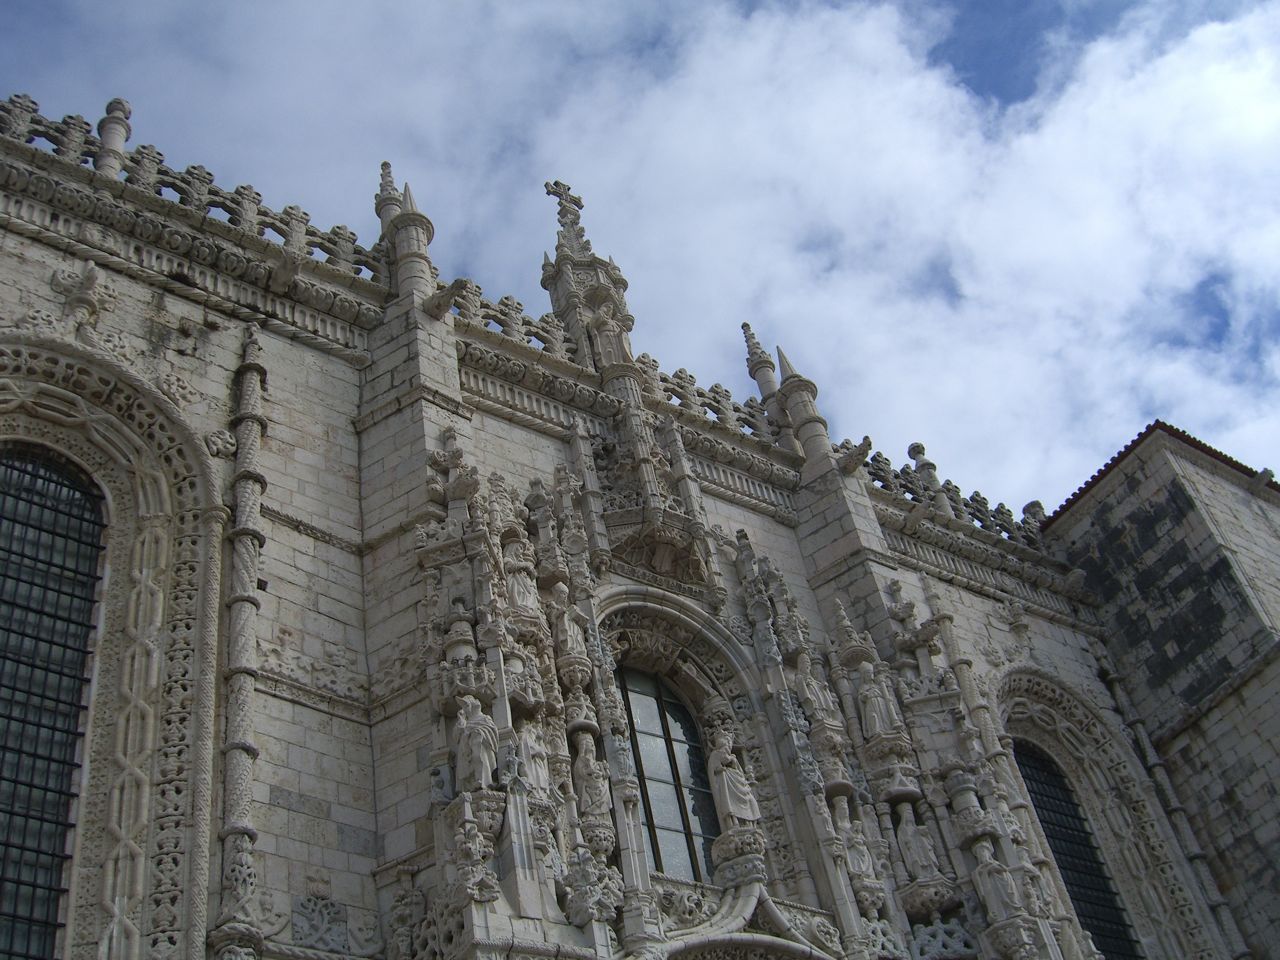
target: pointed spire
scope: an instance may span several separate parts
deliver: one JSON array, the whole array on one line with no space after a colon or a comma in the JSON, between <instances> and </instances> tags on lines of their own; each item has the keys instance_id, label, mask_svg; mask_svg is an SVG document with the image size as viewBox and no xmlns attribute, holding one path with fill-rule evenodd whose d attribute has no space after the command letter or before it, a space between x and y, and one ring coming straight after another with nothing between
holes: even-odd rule
<instances>
[{"instance_id":1,"label":"pointed spire","mask_svg":"<svg viewBox=\"0 0 1280 960\"><path fill-rule=\"evenodd\" d=\"M794 438L799 441L806 460L814 462L832 459L832 448L826 422L818 412L816 405L818 390L816 384L798 373L781 348L777 350L782 378L778 393L783 407L794 431Z\"/></svg>"},{"instance_id":2,"label":"pointed spire","mask_svg":"<svg viewBox=\"0 0 1280 960\"><path fill-rule=\"evenodd\" d=\"M404 211L409 212L419 212L413 197L409 183L406 181L404 186L403 197Z\"/></svg>"},{"instance_id":3,"label":"pointed spire","mask_svg":"<svg viewBox=\"0 0 1280 960\"><path fill-rule=\"evenodd\" d=\"M782 378L784 382L789 379L794 377L798 377L799 375L785 354L780 346L777 349Z\"/></svg>"}]
</instances>

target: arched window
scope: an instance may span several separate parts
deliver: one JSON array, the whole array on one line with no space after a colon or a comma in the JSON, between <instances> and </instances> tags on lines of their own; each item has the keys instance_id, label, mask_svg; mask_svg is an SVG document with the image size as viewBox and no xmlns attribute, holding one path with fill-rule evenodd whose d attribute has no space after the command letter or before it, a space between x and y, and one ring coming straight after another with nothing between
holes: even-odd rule
<instances>
[{"instance_id":1,"label":"arched window","mask_svg":"<svg viewBox=\"0 0 1280 960\"><path fill-rule=\"evenodd\" d=\"M623 668L618 676L632 731L632 744L641 785L643 826L650 867L669 876L688 880L709 881L712 875L711 844L720 831L702 746L694 717L670 687L655 676Z\"/></svg>"},{"instance_id":2,"label":"arched window","mask_svg":"<svg viewBox=\"0 0 1280 960\"><path fill-rule=\"evenodd\" d=\"M12 444L0 448L0 956L18 958L52 958L56 951L76 784L90 638L93 628L103 528L102 497L94 484L78 468L42 447Z\"/></svg>"},{"instance_id":3,"label":"arched window","mask_svg":"<svg viewBox=\"0 0 1280 960\"><path fill-rule=\"evenodd\" d=\"M1013 753L1081 925L1092 937L1095 945L1108 960L1125 960L1142 957L1114 887L1102 861L1087 820L1066 777L1053 759L1040 749L1026 742L1015 741Z\"/></svg>"}]
</instances>

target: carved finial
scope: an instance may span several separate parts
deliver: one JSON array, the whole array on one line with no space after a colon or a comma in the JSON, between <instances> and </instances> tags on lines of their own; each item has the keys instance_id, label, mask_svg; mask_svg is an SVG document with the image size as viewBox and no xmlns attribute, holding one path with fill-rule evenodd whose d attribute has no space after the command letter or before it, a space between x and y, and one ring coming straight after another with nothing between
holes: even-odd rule
<instances>
[{"instance_id":1,"label":"carved finial","mask_svg":"<svg viewBox=\"0 0 1280 960\"><path fill-rule=\"evenodd\" d=\"M544 184L547 195L555 197L558 202L558 212L562 225L567 221L575 223L578 221L578 213L583 207L583 202L581 198L572 194L569 186L561 181L558 180Z\"/></svg>"},{"instance_id":2,"label":"carved finial","mask_svg":"<svg viewBox=\"0 0 1280 960\"><path fill-rule=\"evenodd\" d=\"M940 489L941 484L938 479L936 471L936 465L925 456L926 452L924 444L917 441L909 445L907 455L915 462L915 472L925 486L932 491Z\"/></svg>"},{"instance_id":3,"label":"carved finial","mask_svg":"<svg viewBox=\"0 0 1280 960\"><path fill-rule=\"evenodd\" d=\"M124 159L123 148L131 132L129 121L131 109L127 101L115 97L106 105L106 114L99 122L97 127L100 140L99 150L95 157L95 171L110 179L115 179L122 169Z\"/></svg>"},{"instance_id":4,"label":"carved finial","mask_svg":"<svg viewBox=\"0 0 1280 960\"><path fill-rule=\"evenodd\" d=\"M121 98L114 98L106 104L105 112L107 116L119 116L126 120L131 119L131 105L125 100Z\"/></svg>"},{"instance_id":5,"label":"carved finial","mask_svg":"<svg viewBox=\"0 0 1280 960\"><path fill-rule=\"evenodd\" d=\"M784 381L793 377L798 377L799 375L789 360L780 346L777 349L782 378Z\"/></svg>"},{"instance_id":6,"label":"carved finial","mask_svg":"<svg viewBox=\"0 0 1280 960\"><path fill-rule=\"evenodd\" d=\"M575 257L583 257L591 255L591 246L580 223L580 211L584 205L581 198L572 194L569 186L560 180L545 183L546 194L557 199L558 205L558 220L560 227L557 243L557 257L563 252Z\"/></svg>"},{"instance_id":7,"label":"carved finial","mask_svg":"<svg viewBox=\"0 0 1280 960\"><path fill-rule=\"evenodd\" d=\"M754 378L759 367L767 367L771 370L776 369L772 359L762 346L748 323L741 324L747 347L747 363L749 374Z\"/></svg>"},{"instance_id":8,"label":"carved finial","mask_svg":"<svg viewBox=\"0 0 1280 960\"><path fill-rule=\"evenodd\" d=\"M396 187L391 165L389 161L382 161L381 167L379 192L374 195L375 214L381 220L384 233L388 229L391 222L402 211L403 199L402 194Z\"/></svg>"},{"instance_id":9,"label":"carved finial","mask_svg":"<svg viewBox=\"0 0 1280 960\"><path fill-rule=\"evenodd\" d=\"M257 326L250 324L245 327L242 349L242 366L262 369L262 344L257 334Z\"/></svg>"}]
</instances>

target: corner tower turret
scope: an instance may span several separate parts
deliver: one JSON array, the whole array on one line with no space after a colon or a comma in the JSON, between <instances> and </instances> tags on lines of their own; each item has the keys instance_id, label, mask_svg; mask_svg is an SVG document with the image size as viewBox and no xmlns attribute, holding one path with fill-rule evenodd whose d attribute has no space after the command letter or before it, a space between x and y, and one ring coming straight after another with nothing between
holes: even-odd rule
<instances>
[{"instance_id":1,"label":"corner tower turret","mask_svg":"<svg viewBox=\"0 0 1280 960\"><path fill-rule=\"evenodd\" d=\"M778 389L778 396L788 416L804 454L807 465L831 460L833 456L831 441L826 420L819 414L816 402L818 391L817 386L810 380L798 374L780 347L778 355L782 376L782 382Z\"/></svg>"},{"instance_id":2,"label":"corner tower turret","mask_svg":"<svg viewBox=\"0 0 1280 960\"><path fill-rule=\"evenodd\" d=\"M392 287L400 295L412 293L425 297L434 292L436 285L434 268L429 258L428 247L434 237L434 226L427 216L419 211L407 181L403 193L396 189L390 163L385 161L381 165L380 191L375 196L375 211L380 220Z\"/></svg>"}]
</instances>

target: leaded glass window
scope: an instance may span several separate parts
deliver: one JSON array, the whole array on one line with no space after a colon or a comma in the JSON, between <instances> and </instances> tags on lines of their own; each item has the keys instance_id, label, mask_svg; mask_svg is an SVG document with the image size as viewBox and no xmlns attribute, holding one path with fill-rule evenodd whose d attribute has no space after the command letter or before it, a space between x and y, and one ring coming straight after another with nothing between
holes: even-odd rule
<instances>
[{"instance_id":1,"label":"leaded glass window","mask_svg":"<svg viewBox=\"0 0 1280 960\"><path fill-rule=\"evenodd\" d=\"M1081 924L1091 935L1095 945L1108 960L1125 960L1142 957L1110 877L1104 865L1087 820L1066 777L1051 757L1033 745L1015 741L1015 758L1051 850Z\"/></svg>"},{"instance_id":2,"label":"leaded glass window","mask_svg":"<svg viewBox=\"0 0 1280 960\"><path fill-rule=\"evenodd\" d=\"M637 771L641 783L642 815L646 849L651 869L679 879L709 881L711 874L711 846L720 829L707 773L706 761L697 725L687 707L663 681L651 675L626 669L619 671L619 684L627 707Z\"/></svg>"},{"instance_id":3,"label":"leaded glass window","mask_svg":"<svg viewBox=\"0 0 1280 960\"><path fill-rule=\"evenodd\" d=\"M44 448L13 444L0 448L0 955L9 958L53 958L56 950L78 765L89 647L93 625L103 528L102 498L96 487L79 469Z\"/></svg>"}]
</instances>

